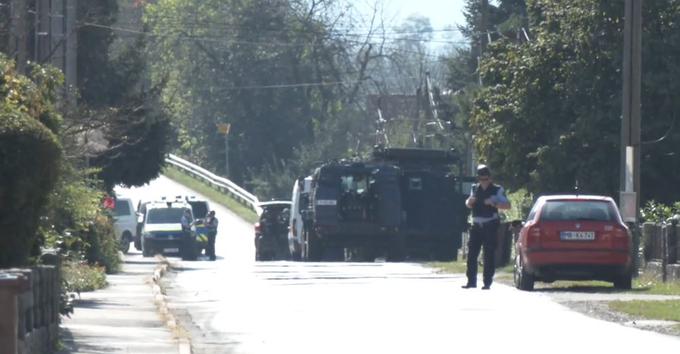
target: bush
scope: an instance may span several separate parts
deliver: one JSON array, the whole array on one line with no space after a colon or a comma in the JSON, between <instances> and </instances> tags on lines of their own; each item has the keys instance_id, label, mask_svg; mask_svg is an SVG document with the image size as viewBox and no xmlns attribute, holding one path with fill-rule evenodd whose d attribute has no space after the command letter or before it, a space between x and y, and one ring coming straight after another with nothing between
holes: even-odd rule
<instances>
[{"instance_id":1,"label":"bush","mask_svg":"<svg viewBox=\"0 0 680 354\"><path fill-rule=\"evenodd\" d=\"M35 70L36 83L15 72L13 63L0 54L0 231L0 267L28 265L30 255L37 254L39 243L37 233L39 217L47 201L47 197L57 181L62 150L56 135L59 118L53 106L55 84L60 81L60 76L50 70Z\"/></svg>"},{"instance_id":2,"label":"bush","mask_svg":"<svg viewBox=\"0 0 680 354\"><path fill-rule=\"evenodd\" d=\"M53 133L42 124L25 113L10 110L6 108L0 110L0 228L2 232L0 239L0 267L9 266L25 265L38 243L36 232L41 211L47 200L47 196L54 186L58 176L58 166L61 153L60 147Z\"/></svg>"},{"instance_id":3,"label":"bush","mask_svg":"<svg viewBox=\"0 0 680 354\"><path fill-rule=\"evenodd\" d=\"M111 219L109 216L99 214L90 225L84 239L86 246L85 257L89 264L94 265L99 265L103 266L108 274L115 273L120 270L121 260L119 254L119 247L115 235Z\"/></svg>"},{"instance_id":4,"label":"bush","mask_svg":"<svg viewBox=\"0 0 680 354\"><path fill-rule=\"evenodd\" d=\"M105 271L104 267L98 266L92 266L86 263L72 262L65 262L62 267L63 273L64 287L66 291L78 293L92 291L103 288L107 285Z\"/></svg>"}]
</instances>

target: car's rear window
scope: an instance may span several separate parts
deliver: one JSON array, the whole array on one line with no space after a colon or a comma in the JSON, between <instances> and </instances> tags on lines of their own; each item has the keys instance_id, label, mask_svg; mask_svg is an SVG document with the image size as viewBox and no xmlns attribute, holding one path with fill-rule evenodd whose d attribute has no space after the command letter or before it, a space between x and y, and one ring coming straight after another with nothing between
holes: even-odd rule
<instances>
[{"instance_id":1,"label":"car's rear window","mask_svg":"<svg viewBox=\"0 0 680 354\"><path fill-rule=\"evenodd\" d=\"M152 209L148 211L147 220L146 222L150 224L165 224L180 223L182 216L185 210L181 208L159 208L157 209Z\"/></svg>"},{"instance_id":2,"label":"car's rear window","mask_svg":"<svg viewBox=\"0 0 680 354\"><path fill-rule=\"evenodd\" d=\"M614 221L617 219L616 214L616 210L609 201L597 201L555 200L553 201L547 201L541 212L541 221Z\"/></svg>"},{"instance_id":3,"label":"car's rear window","mask_svg":"<svg viewBox=\"0 0 680 354\"><path fill-rule=\"evenodd\" d=\"M124 199L118 199L115 204L114 213L115 216L127 216L131 214L131 211L130 206L128 200Z\"/></svg>"}]
</instances>

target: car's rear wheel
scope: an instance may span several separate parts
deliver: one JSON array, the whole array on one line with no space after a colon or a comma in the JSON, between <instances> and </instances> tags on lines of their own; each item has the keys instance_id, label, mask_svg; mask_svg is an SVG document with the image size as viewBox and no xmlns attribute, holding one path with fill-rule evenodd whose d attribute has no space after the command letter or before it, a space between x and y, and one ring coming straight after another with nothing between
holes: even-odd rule
<instances>
[{"instance_id":1,"label":"car's rear wheel","mask_svg":"<svg viewBox=\"0 0 680 354\"><path fill-rule=\"evenodd\" d=\"M515 263L513 275L515 285L518 289L526 291L531 291L534 289L534 285L535 281L533 275L529 274L524 267L521 258L518 254L515 259Z\"/></svg>"},{"instance_id":2,"label":"car's rear wheel","mask_svg":"<svg viewBox=\"0 0 680 354\"><path fill-rule=\"evenodd\" d=\"M150 257L153 255L151 245L149 241L144 240L142 243L142 253L143 257Z\"/></svg>"},{"instance_id":3,"label":"car's rear wheel","mask_svg":"<svg viewBox=\"0 0 680 354\"><path fill-rule=\"evenodd\" d=\"M126 231L122 235L120 242L120 249L124 254L128 254L128 253L130 249L130 245L132 238L132 234Z\"/></svg>"},{"instance_id":4,"label":"car's rear wheel","mask_svg":"<svg viewBox=\"0 0 680 354\"><path fill-rule=\"evenodd\" d=\"M322 253L323 249L322 250L321 240L316 237L313 233L306 231L304 233L304 252L303 257L305 261L314 261L312 262L320 261L322 257Z\"/></svg>"},{"instance_id":5,"label":"car's rear wheel","mask_svg":"<svg viewBox=\"0 0 680 354\"><path fill-rule=\"evenodd\" d=\"M620 276L615 279L613 283L615 288L623 290L628 290L632 289L632 275L631 273L627 273L625 274Z\"/></svg>"}]
</instances>

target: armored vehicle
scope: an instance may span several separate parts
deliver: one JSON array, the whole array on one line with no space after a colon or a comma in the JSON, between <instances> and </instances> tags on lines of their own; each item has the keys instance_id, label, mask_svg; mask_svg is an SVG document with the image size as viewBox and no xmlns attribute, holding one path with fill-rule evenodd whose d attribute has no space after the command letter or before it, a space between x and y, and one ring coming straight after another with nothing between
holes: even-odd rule
<instances>
[{"instance_id":1,"label":"armored vehicle","mask_svg":"<svg viewBox=\"0 0 680 354\"><path fill-rule=\"evenodd\" d=\"M316 169L312 176L309 207L303 214L304 224L302 254L303 260L343 260L347 259L371 261L385 251L388 259L395 260L403 259L403 244L400 240L399 230L401 219L399 170L395 165L341 161L324 164Z\"/></svg>"},{"instance_id":2,"label":"armored vehicle","mask_svg":"<svg viewBox=\"0 0 680 354\"><path fill-rule=\"evenodd\" d=\"M398 165L401 218L400 233L405 240L407 256L414 258L425 258L446 261L455 260L462 243L462 234L467 224L468 211L464 204L466 196L461 190L461 180L452 173L451 167L459 161L457 154L452 151L415 148L394 148L382 149L374 150L373 157L377 163Z\"/></svg>"}]
</instances>

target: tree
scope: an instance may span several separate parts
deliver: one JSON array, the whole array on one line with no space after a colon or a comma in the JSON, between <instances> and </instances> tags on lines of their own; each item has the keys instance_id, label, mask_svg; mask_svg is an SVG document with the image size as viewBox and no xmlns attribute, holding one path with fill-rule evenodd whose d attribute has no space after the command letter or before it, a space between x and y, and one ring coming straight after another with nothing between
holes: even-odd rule
<instances>
[{"instance_id":1,"label":"tree","mask_svg":"<svg viewBox=\"0 0 680 354\"><path fill-rule=\"evenodd\" d=\"M602 194L617 195L620 150L621 76L623 8L621 3L593 0L580 0L565 4L536 0L528 4L527 13L532 35L532 42L520 44L506 39L492 43L481 69L485 86L477 95L470 123L481 159L494 166L501 178L512 187L526 186L534 193L569 192L578 184L581 191ZM678 109L669 95L677 84L668 79L678 70L670 54L679 45L674 40L680 33L672 23L680 18L680 9L668 2L645 3L643 50L643 117L656 117L652 120L643 120L643 137L664 134L673 124L673 112ZM680 166L673 154L668 156L680 137L671 131L659 144L643 146L642 179L642 200L651 198L666 201L678 196L667 179L658 177L676 174Z\"/></svg>"},{"instance_id":2,"label":"tree","mask_svg":"<svg viewBox=\"0 0 680 354\"><path fill-rule=\"evenodd\" d=\"M182 0L178 1L160 1L146 8L146 22L156 41L148 54L156 59L151 66L155 82L165 81L162 100L179 129L180 153L218 172L224 171L224 140L215 130L216 123L231 123L230 148L231 178L240 183L247 182L256 176L279 170L296 156L296 151L308 144L320 144L320 136L343 141L346 147L354 145L369 128L356 114L359 88L365 80L363 63L370 58L372 51L369 44L356 52L350 50L356 45L332 28L333 24L342 22L343 13L332 12L335 1L287 1L283 0L219 1ZM353 126L350 131L323 134L323 130L333 126Z\"/></svg>"},{"instance_id":3,"label":"tree","mask_svg":"<svg viewBox=\"0 0 680 354\"><path fill-rule=\"evenodd\" d=\"M112 28L119 14L118 1L114 0L78 1L78 17L85 25L79 28L78 74L79 78L78 86L82 107L79 113L73 116L69 125L74 133L89 134L98 132L106 138L102 148L86 153L92 156L88 163L101 169L100 176L109 190L116 184L140 186L158 176L164 164L164 156L174 135L170 120L162 109L153 108L159 99L160 90L147 87L145 74L147 59L145 53L147 38L141 33L131 40L122 42L118 51L114 52L111 47L117 37Z\"/></svg>"}]
</instances>

